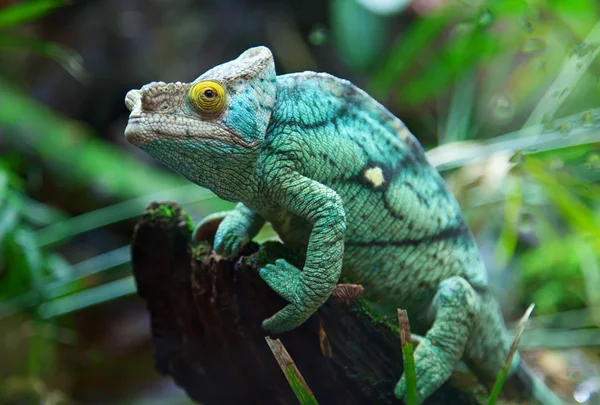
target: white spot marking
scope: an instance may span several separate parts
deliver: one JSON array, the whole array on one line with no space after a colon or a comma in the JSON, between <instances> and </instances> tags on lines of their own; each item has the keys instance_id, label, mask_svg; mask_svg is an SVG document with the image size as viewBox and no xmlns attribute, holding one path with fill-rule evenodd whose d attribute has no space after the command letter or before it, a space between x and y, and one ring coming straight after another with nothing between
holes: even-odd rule
<instances>
[{"instance_id":1,"label":"white spot marking","mask_svg":"<svg viewBox=\"0 0 600 405\"><path fill-rule=\"evenodd\" d=\"M378 187L382 185L383 184L385 180L384 178L382 169L378 167L368 168L364 173L364 176L365 180L369 181L374 187Z\"/></svg>"}]
</instances>

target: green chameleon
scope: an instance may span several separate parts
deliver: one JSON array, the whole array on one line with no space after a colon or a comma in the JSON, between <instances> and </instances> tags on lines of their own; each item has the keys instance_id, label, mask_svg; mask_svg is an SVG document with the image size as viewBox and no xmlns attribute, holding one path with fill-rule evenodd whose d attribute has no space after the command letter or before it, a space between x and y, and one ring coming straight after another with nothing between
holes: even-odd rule
<instances>
[{"instance_id":1,"label":"green chameleon","mask_svg":"<svg viewBox=\"0 0 600 405\"><path fill-rule=\"evenodd\" d=\"M127 94L125 102L131 113L125 133L127 140L200 186L207 187L225 200L240 202L234 210L226 214L215 235L214 251L225 256L235 255L269 221L285 244L306 249L306 261L302 271L282 259L259 270L261 278L290 304L262 323L267 332L280 333L294 329L304 322L328 299L341 276L364 287L364 297L383 313L395 314L397 308L408 309L414 331L423 334L415 354L419 402L423 401L448 379L458 361L463 360L485 384L494 382L511 345L496 301L489 290L486 273L475 242L461 214L460 207L435 169L428 162L420 145L402 122L366 93L349 82L324 73L306 72L276 76L273 57L268 47L252 47L236 59L207 71L192 83L153 82ZM541 382L527 373L516 355L511 368L512 376L528 382L527 395L544 405L561 403ZM396 385L395 397L405 397L404 376Z\"/></svg>"}]
</instances>

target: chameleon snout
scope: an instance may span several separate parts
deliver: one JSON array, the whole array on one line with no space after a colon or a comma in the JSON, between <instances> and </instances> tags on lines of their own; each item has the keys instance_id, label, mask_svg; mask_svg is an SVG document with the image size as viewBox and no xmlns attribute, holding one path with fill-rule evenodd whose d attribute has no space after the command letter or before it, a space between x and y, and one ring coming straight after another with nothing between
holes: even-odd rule
<instances>
[{"instance_id":1,"label":"chameleon snout","mask_svg":"<svg viewBox=\"0 0 600 405\"><path fill-rule=\"evenodd\" d=\"M127 126L125 130L125 137L127 141L135 145L140 145L142 132L140 120L141 120L141 94L140 90L130 90L125 97L125 105L131 112Z\"/></svg>"},{"instance_id":2,"label":"chameleon snout","mask_svg":"<svg viewBox=\"0 0 600 405\"><path fill-rule=\"evenodd\" d=\"M141 107L141 94L140 90L134 89L135 90L131 90L126 94L125 103L127 108L132 112L136 109L140 109Z\"/></svg>"}]
</instances>

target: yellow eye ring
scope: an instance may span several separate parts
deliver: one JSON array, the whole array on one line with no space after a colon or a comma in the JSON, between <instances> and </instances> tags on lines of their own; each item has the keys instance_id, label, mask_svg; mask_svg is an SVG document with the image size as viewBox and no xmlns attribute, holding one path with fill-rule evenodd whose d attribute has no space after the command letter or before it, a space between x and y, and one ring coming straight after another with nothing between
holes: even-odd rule
<instances>
[{"instance_id":1,"label":"yellow eye ring","mask_svg":"<svg viewBox=\"0 0 600 405\"><path fill-rule=\"evenodd\" d=\"M200 112L206 114L217 114L222 110L225 104L226 98L225 90L223 88L220 84L212 81L203 81L193 85L188 94L188 98L192 105Z\"/></svg>"}]
</instances>

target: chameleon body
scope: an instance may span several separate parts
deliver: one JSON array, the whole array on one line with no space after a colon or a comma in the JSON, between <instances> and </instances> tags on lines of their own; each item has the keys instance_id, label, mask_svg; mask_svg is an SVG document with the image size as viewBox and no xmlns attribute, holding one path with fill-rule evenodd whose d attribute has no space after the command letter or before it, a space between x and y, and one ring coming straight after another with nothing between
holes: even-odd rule
<instances>
[{"instance_id":1,"label":"chameleon body","mask_svg":"<svg viewBox=\"0 0 600 405\"><path fill-rule=\"evenodd\" d=\"M125 102L131 113L125 135L129 141L200 186L207 187L223 199L239 202L235 210L226 214L215 235L214 250L224 256L235 255L269 220L285 244L306 249L306 261L302 271L281 259L259 271L264 281L290 304L262 323L268 333L286 332L302 324L328 299L341 276L364 287L364 298L383 313L395 314L398 307L408 310L413 330L423 335L415 353L419 402L425 399L449 378L455 365L462 359L485 384L493 383L507 355L510 343L497 303L489 291L485 271L474 239L465 223L459 206L436 170L429 164L419 143L401 121L363 91L347 81L323 73L307 72L276 76L272 54L266 47L250 48L237 59L209 70L192 83L151 83L128 93ZM532 378L529 393L545 404L560 403L541 382ZM513 376L525 376L517 354L510 369ZM401 399L405 393L404 376L396 386L395 395Z\"/></svg>"}]
</instances>

